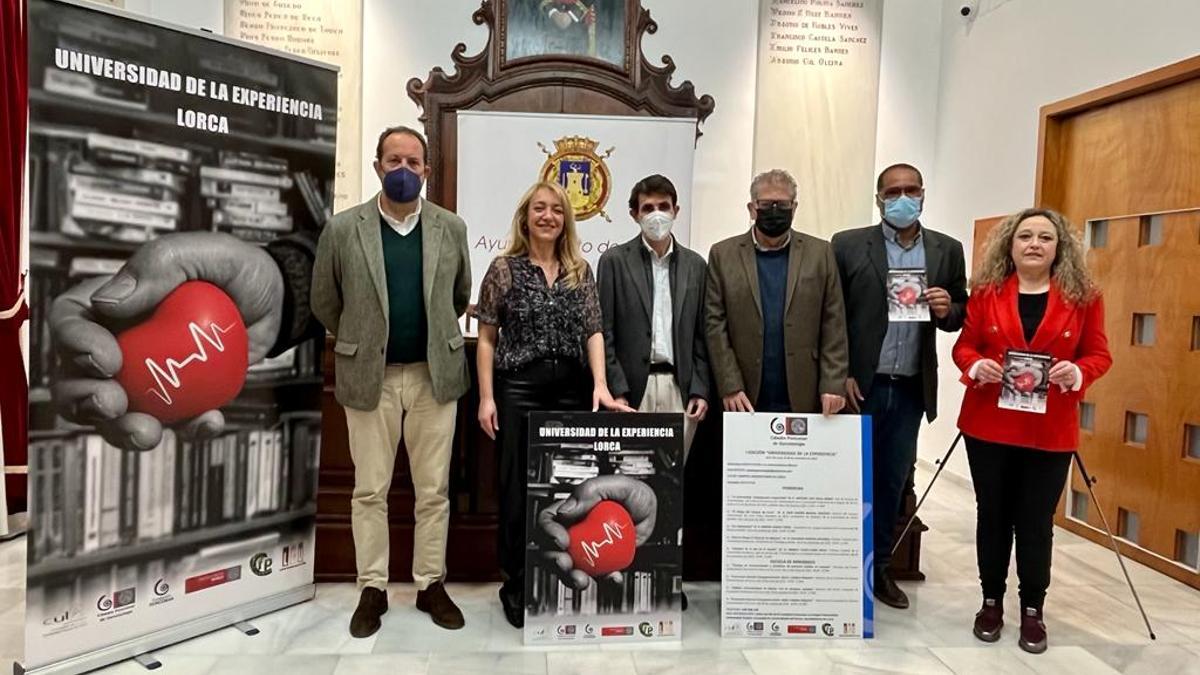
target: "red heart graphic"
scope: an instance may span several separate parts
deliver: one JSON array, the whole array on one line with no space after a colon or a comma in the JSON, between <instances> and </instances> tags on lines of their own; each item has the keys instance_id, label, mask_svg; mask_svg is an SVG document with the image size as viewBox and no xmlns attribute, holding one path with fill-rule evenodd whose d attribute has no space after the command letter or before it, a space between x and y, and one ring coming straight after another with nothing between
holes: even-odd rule
<instances>
[{"instance_id":1,"label":"red heart graphic","mask_svg":"<svg viewBox=\"0 0 1200 675\"><path fill-rule=\"evenodd\" d=\"M897 291L897 297L900 303L907 306L910 306L915 304L917 300L917 292L912 286L906 286Z\"/></svg>"},{"instance_id":2,"label":"red heart graphic","mask_svg":"<svg viewBox=\"0 0 1200 675\"><path fill-rule=\"evenodd\" d=\"M242 318L233 300L215 285L200 281L190 281L181 285L164 299L146 321L121 333L117 338L123 357L123 366L114 378L126 391L129 401L129 411L150 414L164 423L174 423L223 406L236 397L242 388L248 365L248 335Z\"/></svg>"},{"instance_id":3,"label":"red heart graphic","mask_svg":"<svg viewBox=\"0 0 1200 675\"><path fill-rule=\"evenodd\" d=\"M1036 385L1036 376L1031 372L1025 371L1013 377L1013 384L1016 389L1023 393L1028 393L1033 391Z\"/></svg>"},{"instance_id":4,"label":"red heart graphic","mask_svg":"<svg viewBox=\"0 0 1200 675\"><path fill-rule=\"evenodd\" d=\"M605 500L596 504L584 519L567 529L570 540L568 550L575 567L592 576L600 576L625 569L632 563L636 549L636 530L627 509L615 501Z\"/></svg>"}]
</instances>

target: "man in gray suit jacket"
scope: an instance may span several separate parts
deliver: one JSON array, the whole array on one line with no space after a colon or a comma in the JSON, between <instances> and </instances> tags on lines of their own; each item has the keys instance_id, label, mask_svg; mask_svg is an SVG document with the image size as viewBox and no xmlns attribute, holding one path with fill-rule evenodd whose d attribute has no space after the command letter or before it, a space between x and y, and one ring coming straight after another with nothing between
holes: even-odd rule
<instances>
[{"instance_id":1,"label":"man in gray suit jacket","mask_svg":"<svg viewBox=\"0 0 1200 675\"><path fill-rule=\"evenodd\" d=\"M355 486L352 499L352 525L361 597L350 624L351 635L365 638L378 630L387 602L389 536L387 498L399 442L405 440L415 494L413 579L418 589L417 608L430 614L435 624L452 630L464 626L463 615L444 590L445 552L449 521L449 471L457 401L470 386L459 319L468 305L471 282L465 224L458 216L420 198L421 185L429 173L427 141L414 129L393 126L379 137L374 167L384 190L367 202L333 216L319 239L311 289L313 315L335 336L336 397L345 409L351 455L355 466Z\"/></svg>"},{"instance_id":2,"label":"man in gray suit jacket","mask_svg":"<svg viewBox=\"0 0 1200 675\"><path fill-rule=\"evenodd\" d=\"M629 203L631 217L640 224L641 233L634 239L606 251L599 260L598 277L609 388L618 401L644 412L685 412L685 459L689 451L696 426L707 415L710 375L703 321L705 262L697 253L678 244L670 230L679 211L676 189L668 178L656 174L640 180L631 191Z\"/></svg>"},{"instance_id":3,"label":"man in gray suit jacket","mask_svg":"<svg viewBox=\"0 0 1200 675\"><path fill-rule=\"evenodd\" d=\"M850 349L849 376L846 382L848 404L852 411L872 415L875 569L873 590L876 598L892 607L906 609L909 600L888 572L903 492L916 460L918 430L922 413L932 422L937 413L937 380L936 329L953 332L962 328L967 297L963 247L957 240L927 228L919 221L924 195L921 173L909 164L895 164L886 169L878 176L876 202L881 214L881 223L838 233L831 239L845 300ZM889 271L912 270L923 272L927 288L922 301L928 304L930 320L921 322L889 320Z\"/></svg>"}]
</instances>

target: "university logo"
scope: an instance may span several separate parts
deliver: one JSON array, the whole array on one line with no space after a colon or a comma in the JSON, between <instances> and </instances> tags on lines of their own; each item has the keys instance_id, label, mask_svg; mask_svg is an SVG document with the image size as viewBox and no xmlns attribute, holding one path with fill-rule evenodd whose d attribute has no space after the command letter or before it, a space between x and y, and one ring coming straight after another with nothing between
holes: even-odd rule
<instances>
[{"instance_id":1,"label":"university logo","mask_svg":"<svg viewBox=\"0 0 1200 675\"><path fill-rule=\"evenodd\" d=\"M610 223L612 218L603 210L611 194L612 181L610 171L604 161L613 153L614 147L608 148L603 155L597 154L598 141L582 136L567 136L554 141L555 151L551 152L540 141L537 146L548 156L540 172L540 180L557 183L567 191L577 223L599 215Z\"/></svg>"}]
</instances>

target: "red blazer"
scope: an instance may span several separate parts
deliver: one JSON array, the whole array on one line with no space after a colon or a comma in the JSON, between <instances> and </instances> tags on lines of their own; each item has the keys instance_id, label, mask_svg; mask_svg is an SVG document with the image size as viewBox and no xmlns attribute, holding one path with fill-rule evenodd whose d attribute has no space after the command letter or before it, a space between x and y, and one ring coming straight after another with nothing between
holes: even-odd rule
<instances>
[{"instance_id":1,"label":"red blazer","mask_svg":"<svg viewBox=\"0 0 1200 675\"><path fill-rule=\"evenodd\" d=\"M1088 386L1108 370L1112 362L1104 329L1103 303L1099 297L1084 306L1071 305L1062 296L1056 284L1051 283L1046 311L1032 341L1026 343L1018 310L1018 281L1014 273L1002 285L973 292L968 301L965 323L953 349L953 359L963 374L960 380L968 386L958 420L958 427L964 434L987 441L1054 451L1072 451L1078 447L1079 427L1078 405ZM980 384L966 376L972 365L981 358L990 358L1003 365L1006 349L1026 350L1051 354L1056 361L1066 359L1077 365L1084 376L1080 390L1063 392L1059 386L1051 384L1045 414L998 408L1001 384Z\"/></svg>"}]
</instances>

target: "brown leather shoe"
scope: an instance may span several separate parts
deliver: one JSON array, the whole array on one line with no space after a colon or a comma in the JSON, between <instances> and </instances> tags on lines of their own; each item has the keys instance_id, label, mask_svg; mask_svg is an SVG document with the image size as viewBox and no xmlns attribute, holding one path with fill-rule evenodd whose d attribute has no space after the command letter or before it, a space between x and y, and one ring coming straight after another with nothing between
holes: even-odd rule
<instances>
[{"instance_id":1,"label":"brown leather shoe","mask_svg":"<svg viewBox=\"0 0 1200 675\"><path fill-rule=\"evenodd\" d=\"M995 642L1000 638L1003 625L1003 605L1001 601L996 599L985 599L981 608L975 617L973 632L976 637L985 642Z\"/></svg>"},{"instance_id":2,"label":"brown leather shoe","mask_svg":"<svg viewBox=\"0 0 1200 675\"><path fill-rule=\"evenodd\" d=\"M462 613L447 593L442 582L438 581L433 583L426 589L418 592L416 602L417 609L430 614L433 622L440 627L453 630L462 629L465 625L465 620Z\"/></svg>"},{"instance_id":3,"label":"brown leather shoe","mask_svg":"<svg viewBox=\"0 0 1200 675\"><path fill-rule=\"evenodd\" d=\"M387 612L388 604L386 592L372 587L364 587L361 593L359 603L350 621L350 634L356 638L365 638L377 632L381 626L380 617Z\"/></svg>"},{"instance_id":4,"label":"brown leather shoe","mask_svg":"<svg viewBox=\"0 0 1200 675\"><path fill-rule=\"evenodd\" d=\"M909 600L906 594L898 587L889 571L885 570L877 570L874 579L874 594L875 598L887 605L897 609L907 609L909 605Z\"/></svg>"}]
</instances>

